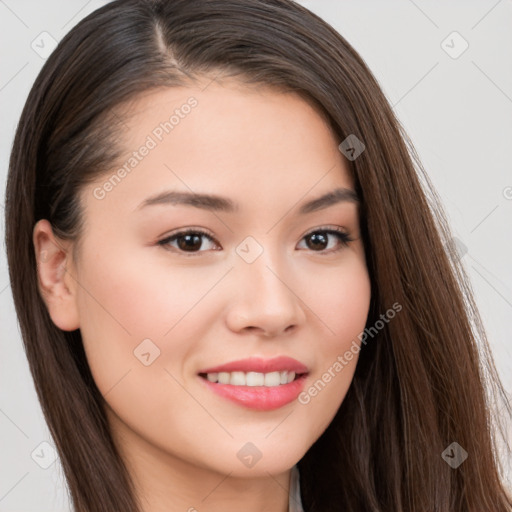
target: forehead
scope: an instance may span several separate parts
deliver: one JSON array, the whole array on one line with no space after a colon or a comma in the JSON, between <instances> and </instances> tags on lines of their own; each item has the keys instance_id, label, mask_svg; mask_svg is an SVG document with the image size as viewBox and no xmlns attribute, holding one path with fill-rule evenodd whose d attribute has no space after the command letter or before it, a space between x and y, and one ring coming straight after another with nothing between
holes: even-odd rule
<instances>
[{"instance_id":1,"label":"forehead","mask_svg":"<svg viewBox=\"0 0 512 512\"><path fill-rule=\"evenodd\" d=\"M111 169L95 182L95 187L111 182L107 187L109 201L122 201L129 204L132 211L145 197L170 189L188 191L208 192L233 197L243 206L258 198L298 200L310 191L317 196L323 191L340 186L350 188L353 184L351 175L338 148L338 141L325 117L312 104L296 93L282 92L266 87L250 87L234 82L207 82L197 86L164 88L144 94L132 101L122 114L123 124L118 140L122 156ZM268 203L259 201L260 206Z\"/></svg>"}]
</instances>

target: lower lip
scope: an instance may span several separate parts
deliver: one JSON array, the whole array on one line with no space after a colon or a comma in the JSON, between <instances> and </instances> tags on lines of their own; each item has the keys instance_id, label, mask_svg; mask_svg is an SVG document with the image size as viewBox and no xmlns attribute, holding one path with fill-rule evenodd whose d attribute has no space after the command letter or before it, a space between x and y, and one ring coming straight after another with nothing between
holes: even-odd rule
<instances>
[{"instance_id":1,"label":"lower lip","mask_svg":"<svg viewBox=\"0 0 512 512\"><path fill-rule=\"evenodd\" d=\"M290 383L272 387L260 386L236 386L227 384L213 383L202 377L199 377L210 390L219 395L237 404L253 410L267 411L277 409L283 407L296 399L303 389L306 375L304 374Z\"/></svg>"}]
</instances>

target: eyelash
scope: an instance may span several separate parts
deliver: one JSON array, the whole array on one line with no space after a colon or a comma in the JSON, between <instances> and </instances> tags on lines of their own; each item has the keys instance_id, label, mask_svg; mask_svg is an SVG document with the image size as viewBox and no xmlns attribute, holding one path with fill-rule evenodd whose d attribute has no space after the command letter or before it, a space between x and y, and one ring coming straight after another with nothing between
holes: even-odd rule
<instances>
[{"instance_id":1,"label":"eyelash","mask_svg":"<svg viewBox=\"0 0 512 512\"><path fill-rule=\"evenodd\" d=\"M312 252L323 254L332 254L348 246L348 243L354 240L348 233L339 228L318 228L306 234L301 240L301 241L310 236L317 233L321 233L333 235L337 237L340 243L340 247L333 249L316 251L312 250ZM167 250L170 250L168 244L186 235L201 235L218 245L217 241L207 232L199 228L191 228L177 232L157 242L157 244ZM204 252L204 250L187 252L177 248L172 248L187 257L194 257Z\"/></svg>"}]
</instances>

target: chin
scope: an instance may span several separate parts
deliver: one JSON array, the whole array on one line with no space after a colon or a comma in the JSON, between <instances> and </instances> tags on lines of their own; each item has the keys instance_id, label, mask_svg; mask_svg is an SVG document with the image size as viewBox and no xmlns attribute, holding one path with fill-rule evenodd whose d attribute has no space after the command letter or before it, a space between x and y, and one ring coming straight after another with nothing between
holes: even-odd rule
<instances>
[{"instance_id":1,"label":"chin","mask_svg":"<svg viewBox=\"0 0 512 512\"><path fill-rule=\"evenodd\" d=\"M283 430L282 435L272 439L274 433L267 437L247 437L242 441L231 439L228 446L224 445L218 445L220 450L219 454L213 454L214 460L210 460L210 468L222 474L230 473L232 477L245 478L256 478L260 477L267 478L269 474L274 475L289 471L305 454L313 442L309 443L304 441L304 437L286 437L287 432Z\"/></svg>"}]
</instances>

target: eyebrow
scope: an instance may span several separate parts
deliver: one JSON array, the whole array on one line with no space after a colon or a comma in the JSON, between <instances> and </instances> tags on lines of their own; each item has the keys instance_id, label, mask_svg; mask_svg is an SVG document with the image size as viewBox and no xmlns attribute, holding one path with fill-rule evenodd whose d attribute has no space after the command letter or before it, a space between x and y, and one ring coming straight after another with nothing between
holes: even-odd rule
<instances>
[{"instance_id":1,"label":"eyebrow","mask_svg":"<svg viewBox=\"0 0 512 512\"><path fill-rule=\"evenodd\" d=\"M210 211L216 211L230 213L239 212L239 206L230 199L216 195L190 192L165 191L146 199L135 209L139 210L148 206L157 205L183 205L190 206ZM300 215L311 213L328 207L341 202L349 202L359 204L360 200L358 196L354 190L346 188L337 188L317 198L311 200L301 206L299 212Z\"/></svg>"}]
</instances>

